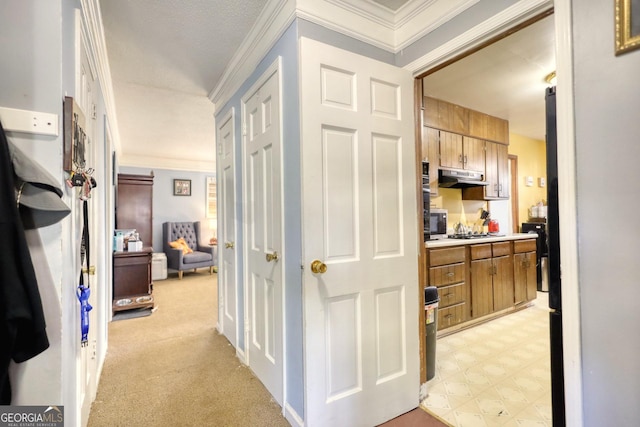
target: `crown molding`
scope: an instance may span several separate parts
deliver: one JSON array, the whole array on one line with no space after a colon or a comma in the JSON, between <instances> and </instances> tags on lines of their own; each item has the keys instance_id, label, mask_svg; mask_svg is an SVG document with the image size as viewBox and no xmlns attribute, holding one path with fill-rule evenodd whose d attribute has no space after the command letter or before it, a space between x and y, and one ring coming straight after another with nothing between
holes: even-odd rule
<instances>
[{"instance_id":1,"label":"crown molding","mask_svg":"<svg viewBox=\"0 0 640 427\"><path fill-rule=\"evenodd\" d=\"M157 169L175 170L201 172L215 173L216 169L216 165L214 160L210 161L195 160L160 157L155 157L147 155L138 155L122 154L118 160L119 167L133 167Z\"/></svg>"},{"instance_id":2,"label":"crown molding","mask_svg":"<svg viewBox=\"0 0 640 427\"><path fill-rule=\"evenodd\" d=\"M221 107L228 101L255 69L257 65L295 19L295 0L273 0L268 2L245 39L227 66L219 83L209 94L209 99L217 106Z\"/></svg>"},{"instance_id":3,"label":"crown molding","mask_svg":"<svg viewBox=\"0 0 640 427\"><path fill-rule=\"evenodd\" d=\"M415 75L422 73L428 69L438 65L466 50L470 49L516 25L540 13L553 7L553 0L522 0L512 6L493 16L475 27L433 50L422 57L402 67L410 71Z\"/></svg>"}]
</instances>

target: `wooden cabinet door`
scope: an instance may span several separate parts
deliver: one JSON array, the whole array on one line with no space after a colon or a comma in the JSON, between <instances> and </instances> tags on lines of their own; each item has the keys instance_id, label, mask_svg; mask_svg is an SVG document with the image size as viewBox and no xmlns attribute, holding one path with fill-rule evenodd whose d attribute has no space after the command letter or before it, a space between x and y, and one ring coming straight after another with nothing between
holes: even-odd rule
<instances>
[{"instance_id":1,"label":"wooden cabinet door","mask_svg":"<svg viewBox=\"0 0 640 427\"><path fill-rule=\"evenodd\" d=\"M513 261L510 255L493 258L494 267L493 282L493 293L494 311L498 311L506 308L513 307L514 303Z\"/></svg>"},{"instance_id":2,"label":"wooden cabinet door","mask_svg":"<svg viewBox=\"0 0 640 427\"><path fill-rule=\"evenodd\" d=\"M513 261L514 275L515 303L516 304L524 303L533 300L537 297L537 282L536 259L536 252L528 252L524 253L514 254L514 263Z\"/></svg>"},{"instance_id":3,"label":"wooden cabinet door","mask_svg":"<svg viewBox=\"0 0 640 427\"><path fill-rule=\"evenodd\" d=\"M493 289L492 278L493 264L492 259L471 260L471 287L472 317L477 318L489 314L493 311Z\"/></svg>"},{"instance_id":4,"label":"wooden cabinet door","mask_svg":"<svg viewBox=\"0 0 640 427\"><path fill-rule=\"evenodd\" d=\"M447 168L454 168L463 169L463 137L460 135L444 131L440 131L440 166Z\"/></svg>"},{"instance_id":5,"label":"wooden cabinet door","mask_svg":"<svg viewBox=\"0 0 640 427\"><path fill-rule=\"evenodd\" d=\"M486 160L485 181L489 183L485 188L485 197L490 198L498 198L498 175L497 154L498 144L487 141L486 144Z\"/></svg>"},{"instance_id":6,"label":"wooden cabinet door","mask_svg":"<svg viewBox=\"0 0 640 427\"><path fill-rule=\"evenodd\" d=\"M496 144L496 165L498 180L498 198L508 199L510 196L509 186L510 188L508 165L508 146L501 144Z\"/></svg>"},{"instance_id":7,"label":"wooden cabinet door","mask_svg":"<svg viewBox=\"0 0 640 427\"><path fill-rule=\"evenodd\" d=\"M537 298L537 281L536 258L536 252L529 252L525 254L527 262L526 263L527 267L526 272L526 295L527 301L531 301Z\"/></svg>"},{"instance_id":8,"label":"wooden cabinet door","mask_svg":"<svg viewBox=\"0 0 640 427\"><path fill-rule=\"evenodd\" d=\"M463 137L463 165L464 169L474 171L481 172L485 172L485 141L480 139L468 137Z\"/></svg>"},{"instance_id":9,"label":"wooden cabinet door","mask_svg":"<svg viewBox=\"0 0 640 427\"><path fill-rule=\"evenodd\" d=\"M422 139L422 160L430 162L429 163L430 185L431 195L433 197L438 195L438 183L439 155L440 133L438 129L423 126Z\"/></svg>"}]
</instances>

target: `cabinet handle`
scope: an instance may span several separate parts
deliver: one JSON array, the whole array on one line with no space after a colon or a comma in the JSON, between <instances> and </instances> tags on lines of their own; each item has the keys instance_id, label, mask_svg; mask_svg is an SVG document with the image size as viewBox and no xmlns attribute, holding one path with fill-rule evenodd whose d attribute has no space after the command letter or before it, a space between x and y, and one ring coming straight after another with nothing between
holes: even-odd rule
<instances>
[{"instance_id":1,"label":"cabinet handle","mask_svg":"<svg viewBox=\"0 0 640 427\"><path fill-rule=\"evenodd\" d=\"M443 295L443 297L449 298L453 296L455 294L451 293L447 293L446 295Z\"/></svg>"},{"instance_id":2,"label":"cabinet handle","mask_svg":"<svg viewBox=\"0 0 640 427\"><path fill-rule=\"evenodd\" d=\"M444 275L447 277L453 277L454 275L454 273L453 272L449 272Z\"/></svg>"},{"instance_id":3,"label":"cabinet handle","mask_svg":"<svg viewBox=\"0 0 640 427\"><path fill-rule=\"evenodd\" d=\"M459 158L459 163L463 163L462 153L461 155L460 153Z\"/></svg>"},{"instance_id":4,"label":"cabinet handle","mask_svg":"<svg viewBox=\"0 0 640 427\"><path fill-rule=\"evenodd\" d=\"M464 155L464 157L463 164L467 164L468 160L467 155Z\"/></svg>"},{"instance_id":5,"label":"cabinet handle","mask_svg":"<svg viewBox=\"0 0 640 427\"><path fill-rule=\"evenodd\" d=\"M453 317L453 314L448 314L444 316L445 319L449 319Z\"/></svg>"}]
</instances>

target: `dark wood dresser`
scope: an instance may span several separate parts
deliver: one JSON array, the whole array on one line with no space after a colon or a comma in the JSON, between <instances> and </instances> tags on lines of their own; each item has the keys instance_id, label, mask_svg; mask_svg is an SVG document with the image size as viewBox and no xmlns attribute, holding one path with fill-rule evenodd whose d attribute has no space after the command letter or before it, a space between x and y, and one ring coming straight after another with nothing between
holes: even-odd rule
<instances>
[{"instance_id":1,"label":"dark wood dresser","mask_svg":"<svg viewBox=\"0 0 640 427\"><path fill-rule=\"evenodd\" d=\"M144 248L140 251L119 251L113 253L113 312L141 308L150 308L154 306L152 277L151 273L152 247L153 189L153 172L149 175L119 174L116 196L116 229L137 229Z\"/></svg>"}]
</instances>

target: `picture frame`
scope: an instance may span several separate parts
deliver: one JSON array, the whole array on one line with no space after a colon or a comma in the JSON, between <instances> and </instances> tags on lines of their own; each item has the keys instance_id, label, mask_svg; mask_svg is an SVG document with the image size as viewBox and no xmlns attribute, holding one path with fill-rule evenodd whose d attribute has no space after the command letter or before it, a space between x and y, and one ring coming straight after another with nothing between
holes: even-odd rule
<instances>
[{"instance_id":1,"label":"picture frame","mask_svg":"<svg viewBox=\"0 0 640 427\"><path fill-rule=\"evenodd\" d=\"M640 48L640 0L615 0L615 27L616 31L615 44L615 54L619 55L635 49Z\"/></svg>"},{"instance_id":2,"label":"picture frame","mask_svg":"<svg viewBox=\"0 0 640 427\"><path fill-rule=\"evenodd\" d=\"M191 196L191 180L185 179L173 179L173 196Z\"/></svg>"}]
</instances>

